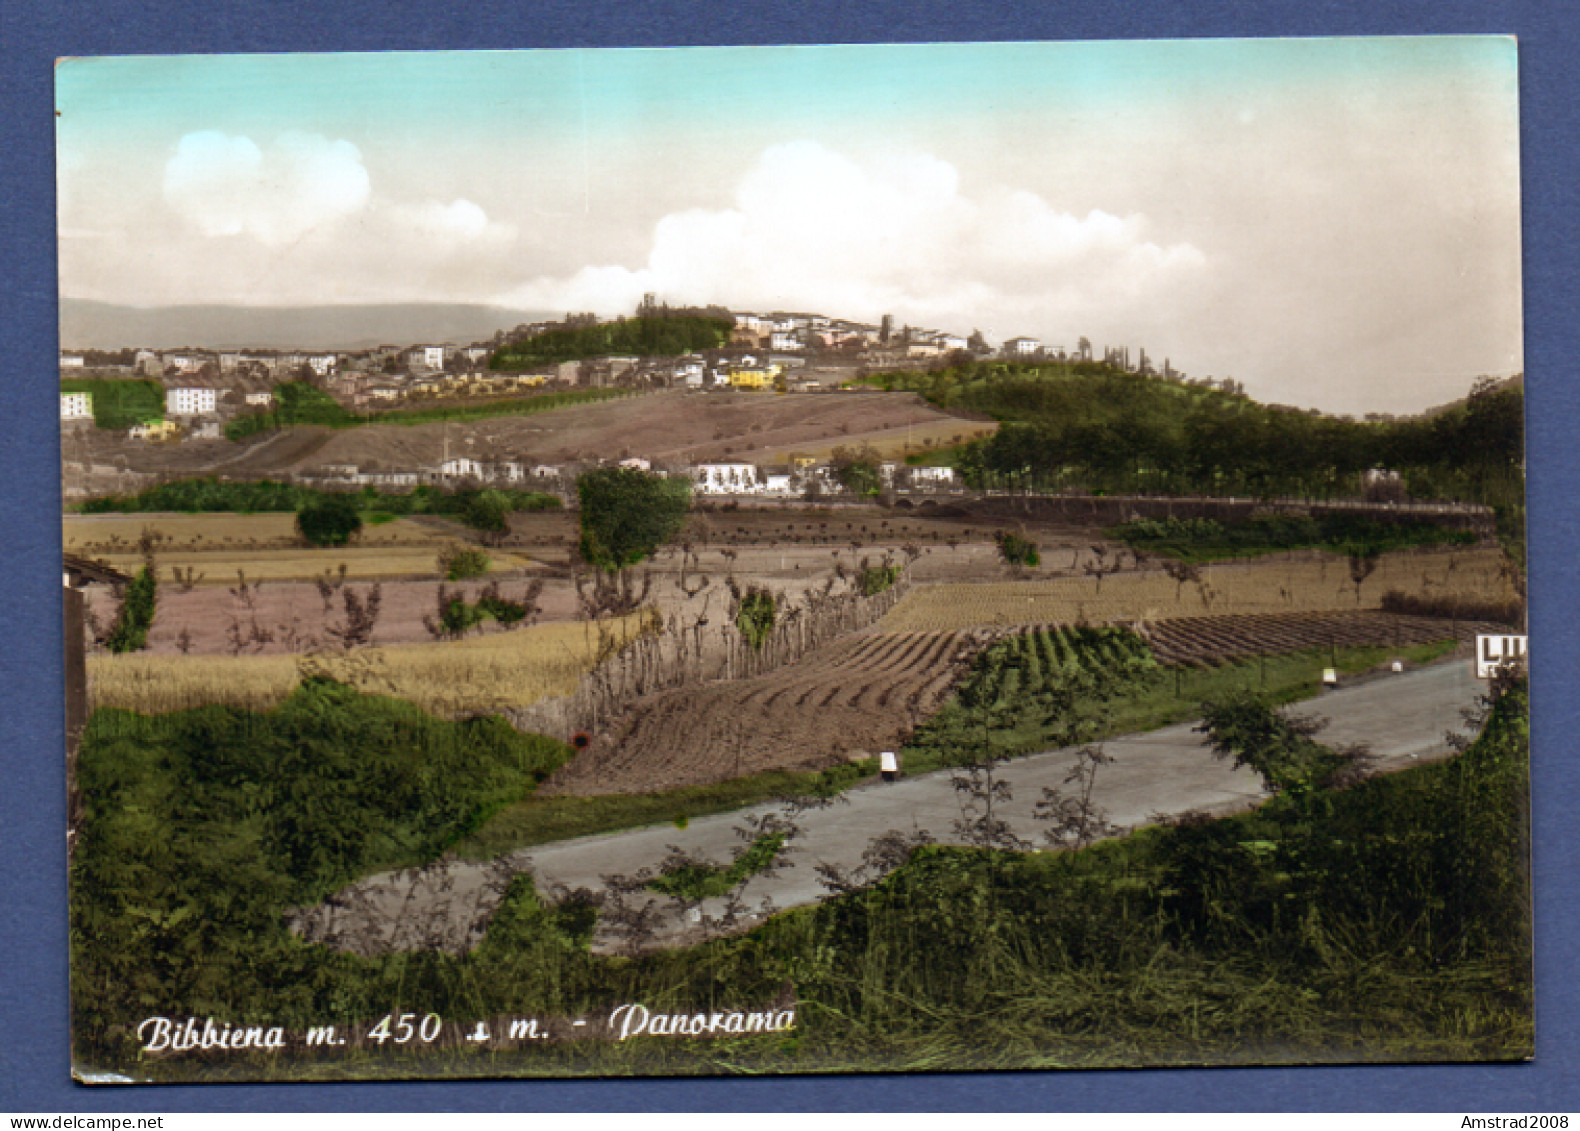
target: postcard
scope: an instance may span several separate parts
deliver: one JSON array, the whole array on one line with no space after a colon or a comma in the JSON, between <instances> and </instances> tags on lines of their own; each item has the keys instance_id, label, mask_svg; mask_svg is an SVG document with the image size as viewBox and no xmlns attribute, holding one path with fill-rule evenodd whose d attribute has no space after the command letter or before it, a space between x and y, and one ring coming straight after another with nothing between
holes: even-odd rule
<instances>
[{"instance_id":1,"label":"postcard","mask_svg":"<svg viewBox=\"0 0 1580 1131\"><path fill-rule=\"evenodd\" d=\"M1533 1053L1520 206L1515 42L1477 37L69 58L57 65L62 496L73 1075L88 1083L866 1072L1065 1067L1524 1060Z\"/></svg>"}]
</instances>

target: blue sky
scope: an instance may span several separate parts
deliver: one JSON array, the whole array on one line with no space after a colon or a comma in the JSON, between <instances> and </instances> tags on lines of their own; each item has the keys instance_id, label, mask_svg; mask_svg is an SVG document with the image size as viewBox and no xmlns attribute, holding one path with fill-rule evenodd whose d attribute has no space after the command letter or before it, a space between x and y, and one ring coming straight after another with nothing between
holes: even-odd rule
<instances>
[{"instance_id":1,"label":"blue sky","mask_svg":"<svg viewBox=\"0 0 1580 1131\"><path fill-rule=\"evenodd\" d=\"M647 289L676 302L799 308L1014 336L1144 347L1197 375L1234 376L1260 397L1351 411L1408 409L1459 395L1477 373L1520 369L1516 60L1512 40L1476 38L1211 41L71 59L57 68L62 294L144 306L215 301L270 305L394 301L456 301L620 313Z\"/></svg>"}]
</instances>

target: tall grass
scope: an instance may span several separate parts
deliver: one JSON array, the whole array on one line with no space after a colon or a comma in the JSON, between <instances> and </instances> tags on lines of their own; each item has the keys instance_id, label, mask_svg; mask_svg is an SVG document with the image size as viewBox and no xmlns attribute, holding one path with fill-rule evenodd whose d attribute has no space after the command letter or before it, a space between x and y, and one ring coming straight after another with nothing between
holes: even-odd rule
<instances>
[{"instance_id":1,"label":"tall grass","mask_svg":"<svg viewBox=\"0 0 1580 1131\"><path fill-rule=\"evenodd\" d=\"M73 872L74 1046L80 1063L166 1079L198 1078L794 1072L1287 1062L1519 1059L1532 1053L1526 699L1518 686L1497 703L1479 740L1455 760L1366 782L1349 790L1280 797L1257 811L1221 820L1149 829L1077 852L1015 853L927 846L878 885L776 916L743 936L632 958L591 954L585 902L551 903L518 879L480 946L463 957L423 951L363 959L300 942L279 924L281 907L422 837L443 842L442 821L402 832L383 850L361 835L341 849L326 844L310 882L294 875L258 819L277 819L270 807L243 809L249 775L269 768L201 716L121 735L93 726L83 748L85 792L93 807ZM360 1033L390 1011L439 1012L450 1037L432 1049L368 1045L332 1054L232 1055L221 1061L139 1059L130 1028L150 1013L301 1026L334 1023ZM602 1019L622 1001L686 1014L762 1006L791 996L797 1009L793 1031L716 1039L552 1040L485 1050L459 1039L477 1020L513 1016ZM269 770L269 789L311 807L326 784L308 760ZM360 774L336 785L335 804L386 822L385 788ZM339 698L290 725L332 729L358 702ZM270 756L278 737L260 721L249 740Z\"/></svg>"}]
</instances>

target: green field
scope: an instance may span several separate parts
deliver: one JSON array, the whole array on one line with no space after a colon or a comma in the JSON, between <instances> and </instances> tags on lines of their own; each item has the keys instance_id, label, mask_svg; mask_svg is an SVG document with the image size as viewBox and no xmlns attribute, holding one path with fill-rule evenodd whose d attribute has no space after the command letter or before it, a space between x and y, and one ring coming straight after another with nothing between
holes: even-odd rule
<instances>
[{"instance_id":1,"label":"green field","mask_svg":"<svg viewBox=\"0 0 1580 1131\"><path fill-rule=\"evenodd\" d=\"M95 427L102 429L126 429L142 423L163 419L165 412L165 393L159 382L145 379L114 379L68 378L61 381L61 393L87 392L91 395Z\"/></svg>"}]
</instances>

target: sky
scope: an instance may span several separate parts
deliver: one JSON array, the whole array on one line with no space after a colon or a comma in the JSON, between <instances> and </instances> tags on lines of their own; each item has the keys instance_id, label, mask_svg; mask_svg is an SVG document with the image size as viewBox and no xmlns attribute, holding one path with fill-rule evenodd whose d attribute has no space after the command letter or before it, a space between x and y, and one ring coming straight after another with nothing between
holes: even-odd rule
<instances>
[{"instance_id":1,"label":"sky","mask_svg":"<svg viewBox=\"0 0 1580 1131\"><path fill-rule=\"evenodd\" d=\"M1349 413L1413 411L1463 395L1476 376L1522 370L1516 45L1505 37L1431 38L867 46L92 58L62 60L56 72L61 295L143 307L216 303L273 306L395 302L481 303L529 311L630 313L647 291L672 304L720 304L739 311L798 310L1006 338L1031 335L1051 346L1127 346L1196 376L1233 377L1260 400Z\"/></svg>"}]
</instances>

